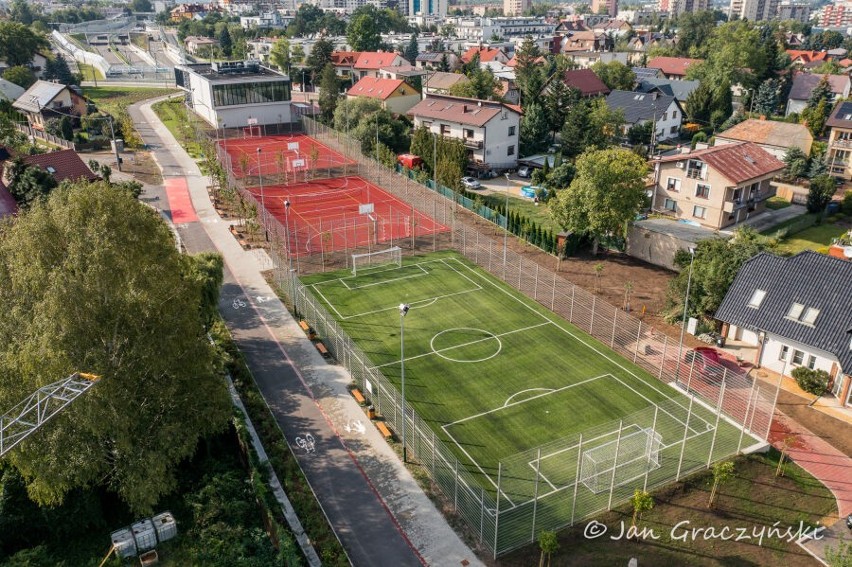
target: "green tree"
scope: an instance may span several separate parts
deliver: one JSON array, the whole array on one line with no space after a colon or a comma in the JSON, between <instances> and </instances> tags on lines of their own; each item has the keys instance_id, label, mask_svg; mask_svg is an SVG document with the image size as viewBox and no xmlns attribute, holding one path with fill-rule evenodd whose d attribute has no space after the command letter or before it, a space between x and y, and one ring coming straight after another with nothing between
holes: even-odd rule
<instances>
[{"instance_id":1,"label":"green tree","mask_svg":"<svg viewBox=\"0 0 852 567\"><path fill-rule=\"evenodd\" d=\"M552 556L559 548L558 538L556 532L550 531L543 531L539 533L538 540L541 553L540 558L539 567L545 567L545 559L547 560L546 565L550 567L550 564Z\"/></svg>"},{"instance_id":2,"label":"green tree","mask_svg":"<svg viewBox=\"0 0 852 567\"><path fill-rule=\"evenodd\" d=\"M549 189L556 190L564 189L570 185L574 178L576 173L576 170L573 164L569 162L566 162L555 166L546 180L546 184Z\"/></svg>"},{"instance_id":3,"label":"green tree","mask_svg":"<svg viewBox=\"0 0 852 567\"><path fill-rule=\"evenodd\" d=\"M708 508L713 506L719 487L733 479L735 471L734 463L730 461L714 463L711 468L713 479L713 483L708 503Z\"/></svg>"},{"instance_id":4,"label":"green tree","mask_svg":"<svg viewBox=\"0 0 852 567\"><path fill-rule=\"evenodd\" d=\"M201 284L188 272L191 261L176 250L171 232L158 215L123 191L114 191L104 182L72 184L53 192L45 203L35 205L3 234L0 249L0 300L17 308L0 319L0 403L8 408L39 386L81 369L101 376L100 382L8 457L27 481L29 495L41 505L57 505L73 488L100 485L117 494L137 514L149 514L161 497L174 489L176 466L194 453L198 440L224 428L231 413L229 396L204 329L200 308L203 302Z\"/></svg>"},{"instance_id":5,"label":"green tree","mask_svg":"<svg viewBox=\"0 0 852 567\"><path fill-rule=\"evenodd\" d=\"M454 96L487 100L501 100L500 92L500 82L489 68L481 69L477 67L468 76L469 81L456 83L450 87L449 93Z\"/></svg>"},{"instance_id":6,"label":"green tree","mask_svg":"<svg viewBox=\"0 0 852 567\"><path fill-rule=\"evenodd\" d=\"M819 397L825 393L829 384L830 376L825 370L819 369L811 369L804 366L801 366L794 369L791 373L797 384L802 390L808 393L813 394Z\"/></svg>"},{"instance_id":7,"label":"green tree","mask_svg":"<svg viewBox=\"0 0 852 567\"><path fill-rule=\"evenodd\" d=\"M713 91L708 83L702 82L695 90L688 95L686 103L686 108L689 122L697 123L703 127L709 125L711 114L713 110Z\"/></svg>"},{"instance_id":8,"label":"green tree","mask_svg":"<svg viewBox=\"0 0 852 567\"><path fill-rule=\"evenodd\" d=\"M593 238L593 254L597 254L600 239L606 235L624 234L628 222L633 219L645 202L645 177L648 171L648 166L643 158L630 151L621 149L589 150L580 156L576 163L577 173L570 186L557 194L556 199L550 202L550 212L553 219L563 228L578 234L584 234Z\"/></svg>"},{"instance_id":9,"label":"green tree","mask_svg":"<svg viewBox=\"0 0 852 567\"><path fill-rule=\"evenodd\" d=\"M795 179L805 177L808 166L808 158L800 148L794 146L789 148L785 153L782 159L786 166L783 174L786 179Z\"/></svg>"},{"instance_id":10,"label":"green tree","mask_svg":"<svg viewBox=\"0 0 852 567\"><path fill-rule=\"evenodd\" d=\"M753 104L754 111L759 115L767 116L771 116L775 114L778 106L779 96L779 85L777 80L773 79L767 79L759 87L754 99Z\"/></svg>"},{"instance_id":11,"label":"green tree","mask_svg":"<svg viewBox=\"0 0 852 567\"><path fill-rule=\"evenodd\" d=\"M678 15L676 23L678 34L678 40L676 47L678 54L682 56L694 55L700 57L704 57L707 44L716 27L716 22L712 10L692 13L688 12Z\"/></svg>"},{"instance_id":12,"label":"green tree","mask_svg":"<svg viewBox=\"0 0 852 567\"><path fill-rule=\"evenodd\" d=\"M638 522L641 518L643 513L654 508L654 501L652 496L648 492L636 488L630 500L631 505L633 509L632 522L632 526L636 527Z\"/></svg>"},{"instance_id":13,"label":"green tree","mask_svg":"<svg viewBox=\"0 0 852 567\"><path fill-rule=\"evenodd\" d=\"M686 77L706 82L710 85L718 85L725 81L731 84L742 84L748 87L754 87L758 79L766 76L770 63L767 59L767 53L761 40L761 32L752 23L740 20L725 23L713 29L711 36L703 45L697 55L706 58L703 62L689 66Z\"/></svg>"},{"instance_id":14,"label":"green tree","mask_svg":"<svg viewBox=\"0 0 852 567\"><path fill-rule=\"evenodd\" d=\"M523 155L531 155L539 152L547 147L549 136L549 125L545 109L537 102L532 102L526 106L526 109L521 119L520 128L520 150Z\"/></svg>"},{"instance_id":15,"label":"green tree","mask_svg":"<svg viewBox=\"0 0 852 567\"><path fill-rule=\"evenodd\" d=\"M628 142L632 145L649 145L651 142L653 130L653 122L649 121L644 121L646 122L636 124L630 127L627 133Z\"/></svg>"},{"instance_id":16,"label":"green tree","mask_svg":"<svg viewBox=\"0 0 852 567\"><path fill-rule=\"evenodd\" d=\"M39 167L26 164L22 159L18 158L12 162L10 169L9 191L20 207L24 209L28 208L38 200L44 197L57 187L57 182L51 174Z\"/></svg>"},{"instance_id":17,"label":"green tree","mask_svg":"<svg viewBox=\"0 0 852 567\"><path fill-rule=\"evenodd\" d=\"M544 93L542 102L547 113L547 117L552 141L555 137L555 134L563 128L569 111L572 106L580 101L580 94L578 90L568 87L561 78L562 75L557 73L550 82Z\"/></svg>"},{"instance_id":18,"label":"green tree","mask_svg":"<svg viewBox=\"0 0 852 567\"><path fill-rule=\"evenodd\" d=\"M810 160L810 164L806 175L810 179L819 177L828 173L828 165L826 162L824 153L815 153Z\"/></svg>"},{"instance_id":19,"label":"green tree","mask_svg":"<svg viewBox=\"0 0 852 567\"><path fill-rule=\"evenodd\" d=\"M632 91L636 82L636 78L635 74L630 67L616 60L614 60L608 63L598 62L591 66L592 71L605 83L610 90L619 90Z\"/></svg>"},{"instance_id":20,"label":"green tree","mask_svg":"<svg viewBox=\"0 0 852 567\"><path fill-rule=\"evenodd\" d=\"M73 123L72 119L68 116L63 116L60 120L60 136L64 139L70 141L74 139Z\"/></svg>"},{"instance_id":21,"label":"green tree","mask_svg":"<svg viewBox=\"0 0 852 567\"><path fill-rule=\"evenodd\" d=\"M49 81L55 81L66 85L79 84L78 78L71 72L66 60L61 54L52 59L48 59L43 72L42 79Z\"/></svg>"},{"instance_id":22,"label":"green tree","mask_svg":"<svg viewBox=\"0 0 852 567\"><path fill-rule=\"evenodd\" d=\"M131 9L135 12L148 13L153 12L153 7L150 0L131 0L130 5Z\"/></svg>"},{"instance_id":23,"label":"green tree","mask_svg":"<svg viewBox=\"0 0 852 567\"><path fill-rule=\"evenodd\" d=\"M49 43L45 37L35 32L26 25L18 22L0 21L0 56L10 67L21 66L30 64L36 51L49 49Z\"/></svg>"},{"instance_id":24,"label":"green tree","mask_svg":"<svg viewBox=\"0 0 852 567\"><path fill-rule=\"evenodd\" d=\"M713 95L711 121L714 113L723 117L717 125L719 125L727 119L733 112L733 107L731 87L730 83L726 81L722 81L714 90Z\"/></svg>"},{"instance_id":25,"label":"green tree","mask_svg":"<svg viewBox=\"0 0 852 567\"><path fill-rule=\"evenodd\" d=\"M375 16L368 13L353 15L348 25L346 35L348 43L354 51L376 51L382 47L382 40Z\"/></svg>"},{"instance_id":26,"label":"green tree","mask_svg":"<svg viewBox=\"0 0 852 567\"><path fill-rule=\"evenodd\" d=\"M327 123L332 121L340 96L340 81L333 65L330 63L325 66L322 72L320 79L320 92L318 101L321 112L321 119Z\"/></svg>"},{"instance_id":27,"label":"green tree","mask_svg":"<svg viewBox=\"0 0 852 567\"><path fill-rule=\"evenodd\" d=\"M311 71L312 76L319 76L326 64L331 63L331 56L334 50L334 46L332 42L325 38L320 38L314 45L306 61L306 65Z\"/></svg>"},{"instance_id":28,"label":"green tree","mask_svg":"<svg viewBox=\"0 0 852 567\"><path fill-rule=\"evenodd\" d=\"M810 213L820 213L824 211L836 191L837 185L835 179L831 175L823 174L810 180L810 186L807 201L807 208Z\"/></svg>"},{"instance_id":29,"label":"green tree","mask_svg":"<svg viewBox=\"0 0 852 567\"><path fill-rule=\"evenodd\" d=\"M285 37L282 38L278 39L271 49L269 56L270 62L281 71L289 74L291 65L290 41Z\"/></svg>"},{"instance_id":30,"label":"green tree","mask_svg":"<svg viewBox=\"0 0 852 567\"><path fill-rule=\"evenodd\" d=\"M762 251L773 251L777 246L777 239L761 235L748 227L741 227L731 239L714 238L700 241L695 248L695 257L692 267L692 277L688 307L688 316L702 318L710 317L717 310L741 266L748 260ZM687 285L691 256L685 249L675 254L674 264L681 271L670 281L667 296L665 315L671 321L679 320L683 313L683 301Z\"/></svg>"},{"instance_id":31,"label":"green tree","mask_svg":"<svg viewBox=\"0 0 852 567\"><path fill-rule=\"evenodd\" d=\"M830 83L827 75L823 75L817 85L815 86L810 95L807 102L806 108L811 109L815 109L821 101L831 101L833 96Z\"/></svg>"},{"instance_id":32,"label":"green tree","mask_svg":"<svg viewBox=\"0 0 852 567\"><path fill-rule=\"evenodd\" d=\"M6 69L3 73L3 78L8 81L27 89L35 83L36 78L32 71L29 67L21 66L14 66Z\"/></svg>"},{"instance_id":33,"label":"green tree","mask_svg":"<svg viewBox=\"0 0 852 567\"><path fill-rule=\"evenodd\" d=\"M305 58L305 54L303 46L300 44L298 44L291 47L291 57L292 63L298 65L304 62Z\"/></svg>"},{"instance_id":34,"label":"green tree","mask_svg":"<svg viewBox=\"0 0 852 567\"><path fill-rule=\"evenodd\" d=\"M29 3L25 0L14 0L9 7L9 16L11 20L28 26L34 22L38 14L33 9Z\"/></svg>"},{"instance_id":35,"label":"green tree","mask_svg":"<svg viewBox=\"0 0 852 567\"><path fill-rule=\"evenodd\" d=\"M404 53L404 57L411 65L415 64L417 56L419 55L419 50L417 38L417 33L412 34L409 42L405 49Z\"/></svg>"},{"instance_id":36,"label":"green tree","mask_svg":"<svg viewBox=\"0 0 852 567\"><path fill-rule=\"evenodd\" d=\"M230 57L232 53L233 47L233 42L228 26L223 26L217 37L218 42L220 48L222 52L226 57Z\"/></svg>"},{"instance_id":37,"label":"green tree","mask_svg":"<svg viewBox=\"0 0 852 567\"><path fill-rule=\"evenodd\" d=\"M815 108L806 108L802 113L801 117L803 121L807 126L809 130L814 137L820 137L824 129L831 110L831 106L827 100L823 99L818 102Z\"/></svg>"},{"instance_id":38,"label":"green tree","mask_svg":"<svg viewBox=\"0 0 852 567\"><path fill-rule=\"evenodd\" d=\"M544 84L544 67L538 63L541 53L532 36L527 35L524 39L515 56L516 64L515 69L516 81L521 93L521 102L525 109L532 101L537 101Z\"/></svg>"}]
</instances>

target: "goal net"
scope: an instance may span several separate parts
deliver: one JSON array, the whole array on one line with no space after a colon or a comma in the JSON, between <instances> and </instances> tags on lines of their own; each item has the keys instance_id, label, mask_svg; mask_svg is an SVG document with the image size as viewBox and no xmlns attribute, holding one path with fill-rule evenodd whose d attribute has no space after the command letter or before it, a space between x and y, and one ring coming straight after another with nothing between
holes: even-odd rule
<instances>
[{"instance_id":1,"label":"goal net","mask_svg":"<svg viewBox=\"0 0 852 567\"><path fill-rule=\"evenodd\" d=\"M258 125L243 127L243 138L255 138L261 136L261 127Z\"/></svg>"},{"instance_id":2,"label":"goal net","mask_svg":"<svg viewBox=\"0 0 852 567\"><path fill-rule=\"evenodd\" d=\"M352 254L352 272L353 276L357 276L359 270L388 265L395 265L398 267L402 267L402 251L400 247L396 246L384 250L367 253L357 254Z\"/></svg>"},{"instance_id":3,"label":"goal net","mask_svg":"<svg viewBox=\"0 0 852 567\"><path fill-rule=\"evenodd\" d=\"M584 451L582 456L580 481L590 490L596 494L623 485L643 476L649 471L660 467L660 458L659 454L662 443L662 436L650 427L625 434L622 429L621 437Z\"/></svg>"},{"instance_id":4,"label":"goal net","mask_svg":"<svg viewBox=\"0 0 852 567\"><path fill-rule=\"evenodd\" d=\"M288 195L287 199L294 205L345 200L352 200L353 204L357 205L362 193L362 187L344 187L340 188L306 193L297 193Z\"/></svg>"}]
</instances>

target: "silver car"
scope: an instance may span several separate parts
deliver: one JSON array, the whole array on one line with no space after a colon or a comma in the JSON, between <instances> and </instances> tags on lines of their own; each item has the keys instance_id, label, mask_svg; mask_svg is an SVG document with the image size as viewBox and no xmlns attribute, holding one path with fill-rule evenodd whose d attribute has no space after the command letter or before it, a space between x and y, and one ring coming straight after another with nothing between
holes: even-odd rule
<instances>
[{"instance_id":1,"label":"silver car","mask_svg":"<svg viewBox=\"0 0 852 567\"><path fill-rule=\"evenodd\" d=\"M472 177L462 177L461 180L461 184L467 189L481 189L481 183L476 179Z\"/></svg>"}]
</instances>

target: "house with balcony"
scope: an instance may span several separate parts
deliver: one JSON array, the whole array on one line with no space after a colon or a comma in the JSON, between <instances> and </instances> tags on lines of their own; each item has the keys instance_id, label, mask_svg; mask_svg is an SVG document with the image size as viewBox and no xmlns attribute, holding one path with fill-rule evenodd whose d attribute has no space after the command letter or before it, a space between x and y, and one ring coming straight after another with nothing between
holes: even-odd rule
<instances>
[{"instance_id":1,"label":"house with balcony","mask_svg":"<svg viewBox=\"0 0 852 567\"><path fill-rule=\"evenodd\" d=\"M656 131L656 142L678 137L684 114L682 107L675 97L662 95L658 92L644 93L616 90L609 93L606 99L608 107L612 110L621 110L625 119L624 133L628 131L630 127L652 122Z\"/></svg>"},{"instance_id":2,"label":"house with balcony","mask_svg":"<svg viewBox=\"0 0 852 567\"><path fill-rule=\"evenodd\" d=\"M360 52L353 66L355 80L367 77L378 77L381 69L405 65L410 66L409 62L400 55L393 52L380 52Z\"/></svg>"},{"instance_id":3,"label":"house with balcony","mask_svg":"<svg viewBox=\"0 0 852 567\"><path fill-rule=\"evenodd\" d=\"M30 127L43 131L46 121L51 118L70 115L77 117L86 114L87 106L86 100L78 90L78 87L68 86L62 84L39 80L16 99L12 106L20 112L26 115Z\"/></svg>"},{"instance_id":4,"label":"house with balcony","mask_svg":"<svg viewBox=\"0 0 852 567\"><path fill-rule=\"evenodd\" d=\"M369 98L379 101L383 109L396 114L404 114L421 100L421 95L418 90L400 79L364 77L360 80L347 91L347 99L361 98Z\"/></svg>"},{"instance_id":5,"label":"house with balcony","mask_svg":"<svg viewBox=\"0 0 852 567\"><path fill-rule=\"evenodd\" d=\"M663 157L655 160L655 183L652 201L653 210L696 225L717 230L732 227L745 220L766 210L766 200L775 195L775 188L769 182L785 168L784 163L752 142L737 142Z\"/></svg>"},{"instance_id":6,"label":"house with balcony","mask_svg":"<svg viewBox=\"0 0 852 567\"><path fill-rule=\"evenodd\" d=\"M852 179L852 166L849 161L852 156L852 102L841 102L835 106L825 125L830 129L827 154L826 158L831 175L846 181Z\"/></svg>"},{"instance_id":7,"label":"house with balcony","mask_svg":"<svg viewBox=\"0 0 852 567\"><path fill-rule=\"evenodd\" d=\"M470 167L480 171L512 169L516 167L520 143L520 127L521 109L517 106L495 101L488 101L444 95L429 95L407 112L413 119L415 128L426 126L432 133L461 140L466 147Z\"/></svg>"},{"instance_id":8,"label":"house with balcony","mask_svg":"<svg viewBox=\"0 0 852 567\"><path fill-rule=\"evenodd\" d=\"M849 292L849 283L852 279L852 262L811 251L805 251L787 258L764 252L758 254L743 264L715 314L715 318L723 322L723 334L728 338L756 347L753 363L788 377L798 367L823 370L830 376L828 395L841 407L852 407L852 296Z\"/></svg>"}]
</instances>

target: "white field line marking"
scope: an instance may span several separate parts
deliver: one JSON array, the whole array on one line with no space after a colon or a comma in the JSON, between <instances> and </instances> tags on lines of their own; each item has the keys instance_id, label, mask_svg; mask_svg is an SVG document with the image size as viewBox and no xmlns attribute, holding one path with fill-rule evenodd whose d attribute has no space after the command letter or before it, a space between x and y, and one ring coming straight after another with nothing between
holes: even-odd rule
<instances>
[{"instance_id":1,"label":"white field line marking","mask_svg":"<svg viewBox=\"0 0 852 567\"><path fill-rule=\"evenodd\" d=\"M536 391L542 391L551 392L555 390L552 388L530 388L517 392L508 398L502 407L506 407L511 401L514 397L527 392Z\"/></svg>"},{"instance_id":2,"label":"white field line marking","mask_svg":"<svg viewBox=\"0 0 852 567\"><path fill-rule=\"evenodd\" d=\"M631 390L639 396L647 401L652 405L656 405L662 412L670 416L674 420L695 433L699 433L698 430L691 427L687 424L668 411L664 409L645 396L634 388L618 378L619 377L612 376L627 389ZM693 419L697 418L702 421L708 426L710 425L708 422L693 412L692 415Z\"/></svg>"},{"instance_id":3,"label":"white field line marking","mask_svg":"<svg viewBox=\"0 0 852 567\"><path fill-rule=\"evenodd\" d=\"M374 286L388 284L390 283L418 277L422 277L430 273L418 264L415 265L421 270L421 273L417 273L413 274L366 284L351 287L346 283L346 279L352 279L350 278L340 278L339 280L348 290L352 291Z\"/></svg>"},{"instance_id":4,"label":"white field line marking","mask_svg":"<svg viewBox=\"0 0 852 567\"><path fill-rule=\"evenodd\" d=\"M539 327L548 325L550 323L540 323L540 324L528 327L513 330L500 334L490 334L486 337L436 350L433 349L428 352L410 357L405 358L406 362L424 357L433 355L468 346L502 337L516 333L530 330ZM373 367L375 368L381 368L394 365L399 365L401 361L398 360Z\"/></svg>"},{"instance_id":5,"label":"white field line marking","mask_svg":"<svg viewBox=\"0 0 852 567\"><path fill-rule=\"evenodd\" d=\"M499 492L503 494L503 496L511 505L513 509L515 506L514 502L503 492L490 476L482 468L476 460L471 457L471 456L448 431L444 430L448 436L464 454L468 459L480 472Z\"/></svg>"},{"instance_id":6,"label":"white field line marking","mask_svg":"<svg viewBox=\"0 0 852 567\"><path fill-rule=\"evenodd\" d=\"M342 315L337 309L333 303L326 298L317 285L318 284L313 284L312 286L316 292L331 309L336 313L339 318L343 319Z\"/></svg>"}]
</instances>

